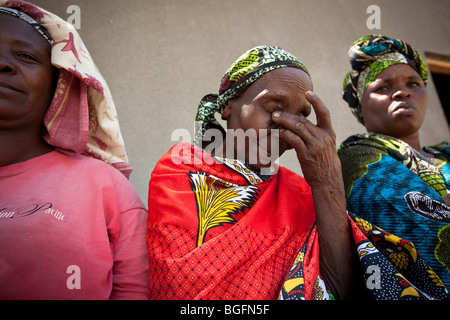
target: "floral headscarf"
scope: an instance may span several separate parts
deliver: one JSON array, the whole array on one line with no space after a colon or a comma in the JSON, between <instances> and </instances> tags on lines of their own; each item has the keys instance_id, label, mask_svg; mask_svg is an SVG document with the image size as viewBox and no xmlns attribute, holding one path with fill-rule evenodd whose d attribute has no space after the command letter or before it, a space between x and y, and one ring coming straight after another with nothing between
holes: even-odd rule
<instances>
[{"instance_id":1,"label":"floral headscarf","mask_svg":"<svg viewBox=\"0 0 450 320\"><path fill-rule=\"evenodd\" d=\"M389 38L381 35L367 35L354 42L348 52L352 69L345 77L343 87L343 99L348 102L353 114L357 117L360 122L362 121L360 116L362 96L367 87L376 77L380 73L389 66L397 64L407 64L414 68L426 84L428 77L428 73L426 65L418 51L402 40Z\"/></svg>"},{"instance_id":2,"label":"floral headscarf","mask_svg":"<svg viewBox=\"0 0 450 320\"><path fill-rule=\"evenodd\" d=\"M44 118L44 125L46 129L44 136L45 141L61 152L87 155L101 160L111 165L120 171L128 178L132 170L129 164L120 129L114 102L107 84L94 63L88 51L75 28L69 23L55 15L33 4L23 1L14 1L0 0L0 7L11 8L27 14L46 30L51 37L48 41L52 44L51 57L52 65L59 69L59 77L53 99ZM29 23L39 31L39 27L30 22ZM22 20L29 18L22 16Z\"/></svg>"},{"instance_id":3,"label":"floral headscarf","mask_svg":"<svg viewBox=\"0 0 450 320\"><path fill-rule=\"evenodd\" d=\"M202 148L203 140L206 130L213 128L217 128L223 132L224 130L214 117L214 113L220 113L221 107L228 101L239 96L249 86L268 72L283 67L295 67L301 69L309 75L308 71L304 64L297 58L288 52L276 46L258 46L249 50L235 61L222 78L219 93L206 95L201 101L199 105L196 117L196 129L194 141L195 146Z\"/></svg>"}]
</instances>

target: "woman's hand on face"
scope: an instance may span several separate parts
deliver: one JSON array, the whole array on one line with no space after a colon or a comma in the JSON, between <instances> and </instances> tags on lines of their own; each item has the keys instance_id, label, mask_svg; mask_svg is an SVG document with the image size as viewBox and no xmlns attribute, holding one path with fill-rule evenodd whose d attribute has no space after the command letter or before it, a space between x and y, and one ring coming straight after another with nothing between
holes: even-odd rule
<instances>
[{"instance_id":1,"label":"woman's hand on face","mask_svg":"<svg viewBox=\"0 0 450 320\"><path fill-rule=\"evenodd\" d=\"M283 127L280 131L280 138L291 145L295 150L305 179L311 187L319 187L329 183L335 182L338 177L341 181L341 171L340 162L336 150L336 136L332 127L330 113L317 95L309 90L306 94L307 100L311 103L316 114L317 121L316 125L311 122L303 115L297 115L286 112L273 112L272 117L273 121Z\"/></svg>"},{"instance_id":2,"label":"woman's hand on face","mask_svg":"<svg viewBox=\"0 0 450 320\"><path fill-rule=\"evenodd\" d=\"M295 150L306 182L310 185L316 213L316 222L319 238L320 251L319 256L321 273L327 286L338 299L354 299L361 295L366 286L355 275L358 271L359 260L355 249L346 209L345 191L342 177L341 164L336 151L336 136L332 127L330 114L328 110L319 98L311 92L307 92L306 99L312 104L317 120L317 125L310 122L305 116L292 114L287 112L273 112L272 117L273 121L284 128L280 132L280 138L291 145Z\"/></svg>"}]
</instances>

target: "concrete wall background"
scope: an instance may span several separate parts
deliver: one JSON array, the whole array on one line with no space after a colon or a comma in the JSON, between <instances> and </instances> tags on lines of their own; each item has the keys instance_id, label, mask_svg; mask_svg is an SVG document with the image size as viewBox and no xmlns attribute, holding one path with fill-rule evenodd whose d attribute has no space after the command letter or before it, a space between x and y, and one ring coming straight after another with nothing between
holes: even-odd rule
<instances>
[{"instance_id":1,"label":"concrete wall background","mask_svg":"<svg viewBox=\"0 0 450 320\"><path fill-rule=\"evenodd\" d=\"M312 75L315 90L331 111L338 144L351 134L366 131L358 123L341 97L342 84L345 73L350 70L346 52L353 41L368 33L378 33L403 39L419 49L422 54L427 51L450 55L450 1L445 0L257 0L131 0L30 0L36 4L66 19L72 14L65 12L71 4L81 8L81 27L79 31L95 62L107 81L114 97L129 158L134 170L130 180L146 204L147 188L151 172L157 161L175 142L171 140L171 133L179 127L193 131L193 122L198 103L205 94L217 91L222 76L235 59L254 46L264 44L280 46L298 57L305 63ZM421 134L422 145L430 144L450 139L450 131L433 84L430 79L428 112ZM370 15L365 12L369 5L378 5L381 10L381 30L368 30L366 23ZM302 174L293 151L281 157L280 164Z\"/></svg>"}]
</instances>

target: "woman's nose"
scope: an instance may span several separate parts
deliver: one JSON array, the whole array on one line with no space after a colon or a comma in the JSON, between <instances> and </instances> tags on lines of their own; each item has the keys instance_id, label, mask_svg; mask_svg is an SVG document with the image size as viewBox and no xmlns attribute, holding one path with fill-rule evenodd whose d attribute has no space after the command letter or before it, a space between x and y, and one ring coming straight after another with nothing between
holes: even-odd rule
<instances>
[{"instance_id":1,"label":"woman's nose","mask_svg":"<svg viewBox=\"0 0 450 320\"><path fill-rule=\"evenodd\" d=\"M405 86L400 86L398 87L397 87L393 94L393 98L396 99L406 99L410 97L411 97L411 93L409 89Z\"/></svg>"},{"instance_id":2,"label":"woman's nose","mask_svg":"<svg viewBox=\"0 0 450 320\"><path fill-rule=\"evenodd\" d=\"M3 73L9 73L14 72L15 69L13 65L9 60L8 58L0 54L0 72Z\"/></svg>"}]
</instances>

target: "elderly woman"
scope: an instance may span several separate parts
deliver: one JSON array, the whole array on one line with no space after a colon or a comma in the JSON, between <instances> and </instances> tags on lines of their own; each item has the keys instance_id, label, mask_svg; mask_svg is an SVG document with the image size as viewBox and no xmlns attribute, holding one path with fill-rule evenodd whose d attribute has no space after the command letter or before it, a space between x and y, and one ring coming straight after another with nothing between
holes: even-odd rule
<instances>
[{"instance_id":1,"label":"elderly woman","mask_svg":"<svg viewBox=\"0 0 450 320\"><path fill-rule=\"evenodd\" d=\"M397 271L388 266L375 275L393 279L389 288L376 283L369 294L364 287L365 275L372 276L374 266L383 266L383 255L366 239L372 231L364 229L364 233L357 227L370 225L360 220L348 219L340 163L335 150L335 137L328 110L312 91L312 82L308 71L301 61L281 48L268 46L258 46L246 52L232 65L223 77L218 94L204 96L199 106L197 116L197 129L194 144L182 143L176 145L160 159L152 173L149 188L148 244L150 267L150 297L154 299L321 299L350 299L369 296L377 298L400 297L409 281L395 276ZM289 149L294 149L303 172L304 178L271 161ZM395 254L416 254L412 246L403 244L395 247ZM227 132L214 118L218 112L227 123ZM311 111L311 103L317 117L317 125L306 119ZM445 292L432 284L434 297L446 297ZM359 265L358 254L369 258ZM378 240L387 239L389 235L380 232Z\"/></svg>"},{"instance_id":2,"label":"elderly woman","mask_svg":"<svg viewBox=\"0 0 450 320\"><path fill-rule=\"evenodd\" d=\"M394 39L379 35L369 35L357 40L349 50L352 71L345 76L343 96L357 119L366 127L367 133L350 136L339 148L338 153L341 160L348 206L348 210L378 226L413 242L423 257L446 285L450 285L450 228L448 224L450 220L450 145L444 142L431 147L420 147L419 130L424 120L427 106L427 95L426 84L428 76L427 68L418 51L402 40Z\"/></svg>"},{"instance_id":3,"label":"elderly woman","mask_svg":"<svg viewBox=\"0 0 450 320\"><path fill-rule=\"evenodd\" d=\"M148 216L145 207L127 178L130 172L113 102L107 85L95 66L75 29L57 16L26 2L1 0L0 6L0 153L0 299L148 299L148 261L145 243L145 222Z\"/></svg>"}]
</instances>

